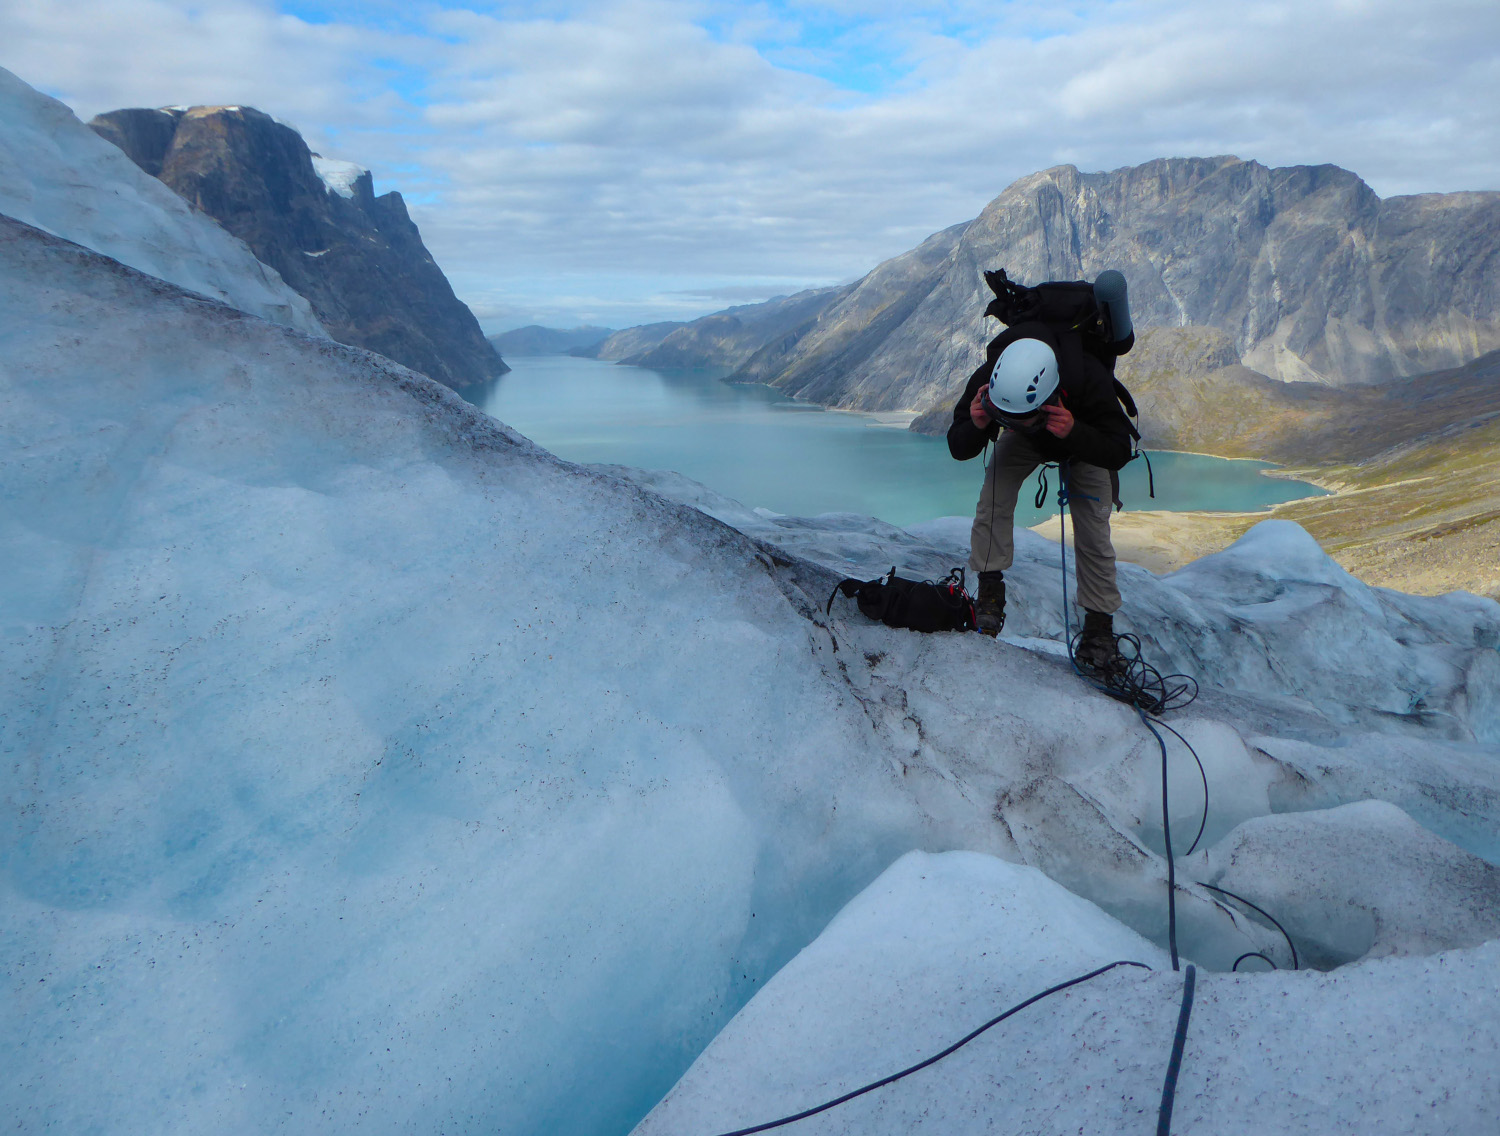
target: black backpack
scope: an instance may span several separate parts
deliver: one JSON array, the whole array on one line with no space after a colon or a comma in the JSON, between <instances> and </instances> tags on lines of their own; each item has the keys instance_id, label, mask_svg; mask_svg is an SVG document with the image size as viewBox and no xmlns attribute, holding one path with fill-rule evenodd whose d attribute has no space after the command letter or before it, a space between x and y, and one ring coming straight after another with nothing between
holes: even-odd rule
<instances>
[{"instance_id":1,"label":"black backpack","mask_svg":"<svg viewBox=\"0 0 1500 1136\"><path fill-rule=\"evenodd\" d=\"M1098 304L1092 284L1086 281L1048 282L1029 287L1010 280L1004 269L984 272L984 279L995 296L985 310L985 315L997 318L1008 327L1021 322L1040 322L1048 325L1060 341L1069 339L1102 363L1109 370L1115 394L1125 413L1132 440L1132 459L1138 455L1146 459L1150 495L1154 499L1154 480L1149 461L1140 449L1139 412L1131 392L1114 375L1115 360L1135 343L1133 331L1123 342L1115 339L1107 317ZM1117 476L1111 476L1115 486L1115 504L1119 508Z\"/></svg>"},{"instance_id":2,"label":"black backpack","mask_svg":"<svg viewBox=\"0 0 1500 1136\"><path fill-rule=\"evenodd\" d=\"M824 614L830 614L833 600L841 591L846 598L855 598L862 614L896 628L905 628L923 632L973 630L977 627L973 601L964 588L965 576L963 567L953 569L948 578L941 582L915 581L896 576L894 566L886 577L865 581L849 578L842 581L830 596Z\"/></svg>"}]
</instances>

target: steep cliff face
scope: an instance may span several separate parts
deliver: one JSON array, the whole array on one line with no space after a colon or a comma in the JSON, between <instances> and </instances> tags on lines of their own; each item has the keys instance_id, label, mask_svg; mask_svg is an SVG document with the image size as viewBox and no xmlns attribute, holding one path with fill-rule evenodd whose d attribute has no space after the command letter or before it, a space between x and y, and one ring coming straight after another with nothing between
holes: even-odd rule
<instances>
[{"instance_id":1,"label":"steep cliff face","mask_svg":"<svg viewBox=\"0 0 1500 1136\"><path fill-rule=\"evenodd\" d=\"M311 153L299 133L258 111L243 106L161 110L129 109L100 114L89 125L239 239L308 301L332 337L344 343L373 350L457 389L492 378L508 370L429 254L398 192L375 196L370 173L348 163L327 161Z\"/></svg>"},{"instance_id":2,"label":"steep cliff face","mask_svg":"<svg viewBox=\"0 0 1500 1136\"><path fill-rule=\"evenodd\" d=\"M1368 384L1461 365L1500 345L1500 193L1466 193L1381 199L1354 174L1332 166L1273 169L1231 157L1161 160L1108 173L1082 173L1068 165L1016 181L971 222L936 234L916 250L884 263L820 315L817 326L777 358L760 360L742 375L833 406L873 410L922 409L949 400L999 326L981 316L988 297L981 270L1003 266L1019 281L1091 278L1108 266L1126 274L1138 327L1211 327L1227 335L1233 361L1275 379L1341 386Z\"/></svg>"}]
</instances>

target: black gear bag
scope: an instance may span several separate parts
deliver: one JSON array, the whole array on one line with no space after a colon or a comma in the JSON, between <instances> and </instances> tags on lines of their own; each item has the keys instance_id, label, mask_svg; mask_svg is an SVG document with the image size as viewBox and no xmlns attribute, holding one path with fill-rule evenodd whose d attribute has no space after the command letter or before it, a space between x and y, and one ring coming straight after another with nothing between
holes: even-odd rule
<instances>
[{"instance_id":1,"label":"black gear bag","mask_svg":"<svg viewBox=\"0 0 1500 1136\"><path fill-rule=\"evenodd\" d=\"M976 624L973 600L965 589L964 568L956 568L941 582L910 580L896 576L894 566L887 576L867 581L848 578L841 582L830 596L825 614L831 613L832 600L841 592L848 598L855 598L861 613L895 628L905 628L923 632L975 630Z\"/></svg>"}]
</instances>

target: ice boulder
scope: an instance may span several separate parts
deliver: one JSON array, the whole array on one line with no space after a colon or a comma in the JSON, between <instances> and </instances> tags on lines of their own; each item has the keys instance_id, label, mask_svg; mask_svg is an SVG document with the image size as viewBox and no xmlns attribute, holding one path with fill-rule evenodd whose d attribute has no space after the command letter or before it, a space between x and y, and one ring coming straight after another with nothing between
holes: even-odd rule
<instances>
[{"instance_id":1,"label":"ice boulder","mask_svg":"<svg viewBox=\"0 0 1500 1136\"><path fill-rule=\"evenodd\" d=\"M1129 959L1160 970L1169 966L1164 952L1037 871L977 853L912 854L902 857L839 913L825 931L777 974L714 1040L675 1089L636 1130L636 1136L724 1132L775 1119L823 1102L921 1061L1036 992L1112 962ZM1065 1100L1069 1094L1060 1075L1085 1039L1096 1003L1081 988L1003 1022L933 1070L804 1123L811 1132L905 1131L906 1123L939 1132L973 1109L973 1100L943 1100L953 1079L970 1078L984 1099L1038 1094L1028 1083L1049 1057L1060 1059L1055 1075L1039 1074ZM1054 1125L1001 1124L1003 1130L1067 1131L1069 1117L1091 1115L1090 1129L1113 1130L1089 1104L1064 1109ZM1097 978L1098 990L1116 993L1141 986L1148 971L1126 967ZM1145 1046L1127 1064L1138 1067L1144 1088L1164 1056ZM1140 1112L1149 1093L1143 1090L1124 1116Z\"/></svg>"},{"instance_id":2,"label":"ice boulder","mask_svg":"<svg viewBox=\"0 0 1500 1136\"><path fill-rule=\"evenodd\" d=\"M798 1136L978 1136L998 1132L1147 1132L1155 1130L1185 979L1167 969L1159 953L1039 874L970 853L906 856L860 895L734 1018L635 1132L635 1136L683 1136L740 1130L816 1106L933 1056L1012 1005L1121 957L1148 962L1152 971L1122 966L1028 1006L933 1065L795 1124ZM1253 1132L1259 1136L1366 1136L1369 1132L1474 1133L1489 1131L1500 1112L1500 1085L1490 1069L1500 1038L1500 942L1426 958L1375 960L1328 975L1313 971L1229 975L1198 972L1170 1129L1179 1136Z\"/></svg>"},{"instance_id":3,"label":"ice boulder","mask_svg":"<svg viewBox=\"0 0 1500 1136\"><path fill-rule=\"evenodd\" d=\"M0 212L110 257L133 268L274 322L318 336L325 334L307 301L284 282L278 273L255 258L248 247L131 161L123 152L78 120L65 105L38 92L0 67Z\"/></svg>"},{"instance_id":4,"label":"ice boulder","mask_svg":"<svg viewBox=\"0 0 1500 1136\"><path fill-rule=\"evenodd\" d=\"M1211 882L1236 893L1273 912L1298 945L1304 965L1330 968L1355 959L1393 955L1430 954L1500 938L1500 869L1423 829L1395 805L1371 799L1331 809L1257 817L1241 824L1211 851Z\"/></svg>"},{"instance_id":5,"label":"ice boulder","mask_svg":"<svg viewBox=\"0 0 1500 1136\"><path fill-rule=\"evenodd\" d=\"M0 725L0 1113L20 1127L64 1131L624 1133L653 1105L734 1010L871 878L912 846L958 842L952 816L924 813L899 773L898 740L881 737L844 681L796 565L700 513L552 457L430 380L377 356L251 318L20 222L0 216L0 563L0 672L10 676ZM997 829L983 801L961 814L978 828Z\"/></svg>"}]
</instances>

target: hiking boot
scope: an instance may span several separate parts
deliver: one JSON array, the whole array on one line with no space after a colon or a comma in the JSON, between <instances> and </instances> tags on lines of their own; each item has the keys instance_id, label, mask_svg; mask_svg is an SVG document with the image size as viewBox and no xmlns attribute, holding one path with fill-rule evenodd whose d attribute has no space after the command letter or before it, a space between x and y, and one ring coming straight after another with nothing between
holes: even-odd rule
<instances>
[{"instance_id":1,"label":"hiking boot","mask_svg":"<svg viewBox=\"0 0 1500 1136\"><path fill-rule=\"evenodd\" d=\"M989 571L978 573L978 592L975 602L975 616L978 631L990 637L998 636L1005 622L1005 585L1002 571Z\"/></svg>"},{"instance_id":2,"label":"hiking boot","mask_svg":"<svg viewBox=\"0 0 1500 1136\"><path fill-rule=\"evenodd\" d=\"M1111 614L1086 610L1084 624L1073 659L1080 669L1100 673L1108 672L1121 662Z\"/></svg>"}]
</instances>

